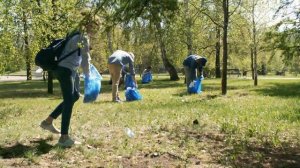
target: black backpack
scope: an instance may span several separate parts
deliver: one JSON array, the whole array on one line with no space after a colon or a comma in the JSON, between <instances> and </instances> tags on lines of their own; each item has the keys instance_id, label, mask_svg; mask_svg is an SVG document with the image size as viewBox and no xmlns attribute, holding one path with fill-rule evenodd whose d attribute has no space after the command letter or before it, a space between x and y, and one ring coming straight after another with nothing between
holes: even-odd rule
<instances>
[{"instance_id":1,"label":"black backpack","mask_svg":"<svg viewBox=\"0 0 300 168\"><path fill-rule=\"evenodd\" d=\"M67 35L66 38L58 39L53 40L49 46L45 48L42 48L36 55L35 60L35 64L40 67L45 71L49 71L54 70L57 66L59 62L71 55L77 51L78 51L78 57L80 54L80 48L76 49L65 55L61 56L63 49L64 51L65 46L69 39L70 39L74 36L79 34L79 31L78 33L74 33L70 35Z\"/></svg>"}]
</instances>

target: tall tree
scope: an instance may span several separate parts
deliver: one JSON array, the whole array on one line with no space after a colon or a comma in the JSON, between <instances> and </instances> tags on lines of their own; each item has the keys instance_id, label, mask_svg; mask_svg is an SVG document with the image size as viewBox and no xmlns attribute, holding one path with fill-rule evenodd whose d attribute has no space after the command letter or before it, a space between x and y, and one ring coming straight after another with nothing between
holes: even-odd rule
<instances>
[{"instance_id":1,"label":"tall tree","mask_svg":"<svg viewBox=\"0 0 300 168\"><path fill-rule=\"evenodd\" d=\"M165 29L164 29L169 22L170 17L174 17L174 12L178 9L177 0L156 1L146 0L133 0L131 1L121 2L118 10L115 15L117 19L126 23L130 25L132 21L137 19L148 20L150 24L153 24L156 31L157 40L160 45L161 57L164 65L170 76L170 80L179 80L179 78L176 70L167 57L167 52L164 39Z\"/></svg>"},{"instance_id":2,"label":"tall tree","mask_svg":"<svg viewBox=\"0 0 300 168\"><path fill-rule=\"evenodd\" d=\"M51 2L52 14L53 12L52 22L55 23L58 18L58 8L56 2L57 4L57 0L52 0ZM47 72L48 74L48 92L49 94L53 94L53 71L49 71ZM56 28L54 27L53 29L53 26L51 30L53 34L57 34L57 30L55 30ZM52 40L52 38L51 40L49 35L48 37L48 41Z\"/></svg>"},{"instance_id":3,"label":"tall tree","mask_svg":"<svg viewBox=\"0 0 300 168\"><path fill-rule=\"evenodd\" d=\"M31 12L27 12L30 11L30 4L29 2L25 0L20 2L21 8L21 18L24 35L24 51L26 63L26 74L27 80L32 80L31 65L32 67L32 57L30 53L30 47L29 30L30 32L29 21Z\"/></svg>"},{"instance_id":4,"label":"tall tree","mask_svg":"<svg viewBox=\"0 0 300 168\"><path fill-rule=\"evenodd\" d=\"M230 4L229 5L229 0L223 0L223 15L224 13L223 20L223 61L222 66L222 95L226 95L227 93L227 70L228 52L228 44L227 40L228 36L228 30L229 20L230 16L234 13L240 4L241 1L239 1L235 4L237 5L232 7L234 7L234 10L231 12L229 12L229 8Z\"/></svg>"},{"instance_id":5,"label":"tall tree","mask_svg":"<svg viewBox=\"0 0 300 168\"><path fill-rule=\"evenodd\" d=\"M228 32L229 16L229 0L223 0L223 15L224 13L223 20L224 18L223 23L223 57L222 80L222 94L225 95L226 95L227 91L227 69L228 51L227 36Z\"/></svg>"},{"instance_id":6,"label":"tall tree","mask_svg":"<svg viewBox=\"0 0 300 168\"><path fill-rule=\"evenodd\" d=\"M214 29L215 37L214 41L215 61L215 68L214 66L215 72L214 71L216 78L221 78L221 40L222 42L221 35L221 31L223 28L222 20L223 16L220 15L223 14L224 16L223 10L223 6L222 1L216 0L212 0L214 1L210 1L204 2L206 1L201 1L201 4L205 6L201 9L199 9L203 15L207 16L214 25L214 26L215 27L210 29Z\"/></svg>"},{"instance_id":7,"label":"tall tree","mask_svg":"<svg viewBox=\"0 0 300 168\"><path fill-rule=\"evenodd\" d=\"M263 54L262 56L259 60L259 53L262 51L261 46L262 33L264 32L267 26L266 25L270 23L270 19L268 16L270 15L271 11L270 5L272 6L277 3L273 0L249 0L244 2L242 6L242 10L241 14L246 18L249 20L249 25L247 26L249 30L250 42L249 46L251 61L251 66L252 78L254 81L254 86L258 86L258 64L260 59L262 64L261 67L261 73L264 74L266 73L266 58Z\"/></svg>"},{"instance_id":8,"label":"tall tree","mask_svg":"<svg viewBox=\"0 0 300 168\"><path fill-rule=\"evenodd\" d=\"M186 37L186 41L188 52L187 54L190 55L194 53L193 50L193 45L192 32L193 20L191 12L189 8L190 4L189 6L190 0L184 0L184 8L185 24L186 28L185 31Z\"/></svg>"},{"instance_id":9,"label":"tall tree","mask_svg":"<svg viewBox=\"0 0 300 168\"><path fill-rule=\"evenodd\" d=\"M20 23L21 23L20 18L13 14L16 8L19 8L19 4L18 6L15 2L3 1L1 2L0 3L0 39L1 43L0 48L0 60L1 58L0 67L0 74L7 72L13 72L25 67L25 62L24 49L22 52L24 41L22 37L23 36L21 36L24 28ZM20 12L19 10L18 13Z\"/></svg>"},{"instance_id":10,"label":"tall tree","mask_svg":"<svg viewBox=\"0 0 300 168\"><path fill-rule=\"evenodd\" d=\"M216 33L215 40L215 74L216 78L221 78L221 58L220 60L221 54L221 31L222 27L218 24L215 24L215 35ZM221 19L221 16L219 14L221 10L220 7L222 5L218 4L221 2L219 0L215 0L214 2L215 10L215 15L216 23L219 23Z\"/></svg>"},{"instance_id":11,"label":"tall tree","mask_svg":"<svg viewBox=\"0 0 300 168\"><path fill-rule=\"evenodd\" d=\"M254 86L257 86L258 82L258 80L257 75L258 77L257 70L257 49L258 45L257 38L257 32L255 16L255 9L257 2L256 0L252 0L252 7L251 11L252 15L252 38L253 42L252 40L251 51L251 60L253 60L253 72Z\"/></svg>"}]
</instances>

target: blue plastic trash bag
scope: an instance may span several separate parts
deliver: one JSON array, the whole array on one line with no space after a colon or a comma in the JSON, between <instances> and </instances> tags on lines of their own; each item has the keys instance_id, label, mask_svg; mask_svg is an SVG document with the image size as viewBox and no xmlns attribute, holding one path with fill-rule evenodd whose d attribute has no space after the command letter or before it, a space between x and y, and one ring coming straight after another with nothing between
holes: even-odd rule
<instances>
[{"instance_id":1,"label":"blue plastic trash bag","mask_svg":"<svg viewBox=\"0 0 300 168\"><path fill-rule=\"evenodd\" d=\"M202 86L201 80L202 82L202 78L197 78L197 79L192 81L189 85L188 89L188 93L194 93L198 94L202 92L202 88L201 84Z\"/></svg>"},{"instance_id":2,"label":"blue plastic trash bag","mask_svg":"<svg viewBox=\"0 0 300 168\"><path fill-rule=\"evenodd\" d=\"M84 97L83 102L86 103L92 102L96 100L99 94L101 87L101 82L102 78L100 74L95 67L91 64L90 67L90 75L87 79L87 77L84 77Z\"/></svg>"},{"instance_id":3,"label":"blue plastic trash bag","mask_svg":"<svg viewBox=\"0 0 300 168\"><path fill-rule=\"evenodd\" d=\"M151 72L146 72L148 73L143 74L142 79L142 83L144 84L148 83L152 81L152 76Z\"/></svg>"},{"instance_id":4,"label":"blue plastic trash bag","mask_svg":"<svg viewBox=\"0 0 300 168\"><path fill-rule=\"evenodd\" d=\"M126 91L125 92L126 101L130 101L141 100L142 98L142 97L138 90L136 89L138 88L131 87L127 87Z\"/></svg>"},{"instance_id":5,"label":"blue plastic trash bag","mask_svg":"<svg viewBox=\"0 0 300 168\"><path fill-rule=\"evenodd\" d=\"M126 74L125 77L125 89L129 87L134 88L136 87L136 85L134 81L132 76L130 74Z\"/></svg>"}]
</instances>

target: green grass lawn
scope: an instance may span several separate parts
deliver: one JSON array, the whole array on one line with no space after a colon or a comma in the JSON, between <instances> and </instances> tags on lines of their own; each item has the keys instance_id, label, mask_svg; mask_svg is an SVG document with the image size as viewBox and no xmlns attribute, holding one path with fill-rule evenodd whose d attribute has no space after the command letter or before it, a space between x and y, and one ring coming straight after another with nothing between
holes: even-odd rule
<instances>
[{"instance_id":1,"label":"green grass lawn","mask_svg":"<svg viewBox=\"0 0 300 168\"><path fill-rule=\"evenodd\" d=\"M17 82L0 82L0 167L43 167L300 167L300 108L299 104L300 92L300 79L265 79L259 80L259 86L254 87L251 79L228 79L228 93L225 97L221 95L221 79L204 79L203 84L203 92L198 95L188 95L183 81L169 81L167 76L160 76L154 75L154 82L145 85L139 84L139 90L143 97L142 101L118 103L111 103L111 87L108 83L108 78L104 78L101 92L96 103L84 104L82 98L75 104L71 121L70 135L84 144L68 149L62 149L55 146L59 136L41 130L38 125L62 100L57 82L55 81L54 95L46 94L47 83L41 81ZM128 127L136 134L133 138L128 137L123 130ZM124 99L124 91L123 86L119 95ZM60 128L60 118L54 124Z\"/></svg>"}]
</instances>

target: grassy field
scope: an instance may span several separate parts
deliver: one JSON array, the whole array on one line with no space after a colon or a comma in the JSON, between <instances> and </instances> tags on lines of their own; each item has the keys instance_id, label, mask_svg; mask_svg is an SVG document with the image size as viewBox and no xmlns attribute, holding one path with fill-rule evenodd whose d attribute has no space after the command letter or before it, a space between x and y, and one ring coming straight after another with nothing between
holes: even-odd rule
<instances>
[{"instance_id":1,"label":"grassy field","mask_svg":"<svg viewBox=\"0 0 300 168\"><path fill-rule=\"evenodd\" d=\"M55 145L59 136L41 130L38 125L61 100L60 91L56 81L53 95L46 94L47 84L42 81L18 82L0 82L0 167L300 167L300 108L299 104L300 92L300 79L261 79L257 87L253 87L253 81L248 79L228 79L228 92L227 96L222 96L220 91L221 85L220 79L204 79L203 84L203 92L199 95L188 95L182 80L174 82L168 80L167 76L154 76L154 80L151 84L139 85L140 92L143 96L143 100L118 104L110 102L111 98L111 90L106 77L102 83L102 90L96 102L89 104L84 104L81 99L75 104L71 124L71 136L84 144L68 149L61 149ZM125 128L130 128L135 134L133 138L128 137L124 131ZM60 128L60 118L54 124ZM122 89L120 95L124 100L124 90Z\"/></svg>"}]
</instances>

